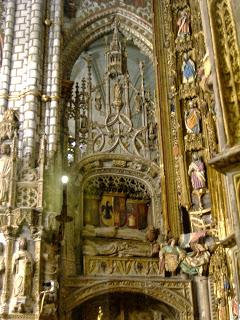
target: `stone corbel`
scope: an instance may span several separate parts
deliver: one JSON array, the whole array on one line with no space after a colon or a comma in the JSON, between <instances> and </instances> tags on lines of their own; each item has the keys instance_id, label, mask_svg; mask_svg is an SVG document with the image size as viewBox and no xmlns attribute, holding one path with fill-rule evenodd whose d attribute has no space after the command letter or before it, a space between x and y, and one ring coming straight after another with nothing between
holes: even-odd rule
<instances>
[{"instance_id":1,"label":"stone corbel","mask_svg":"<svg viewBox=\"0 0 240 320\"><path fill-rule=\"evenodd\" d=\"M232 168L235 168L236 170L236 166L239 166L240 160L240 146L238 145L231 148L226 149L222 152L218 154L208 162L209 165L218 171L223 172L221 173L226 173L232 170Z\"/></svg>"}]
</instances>

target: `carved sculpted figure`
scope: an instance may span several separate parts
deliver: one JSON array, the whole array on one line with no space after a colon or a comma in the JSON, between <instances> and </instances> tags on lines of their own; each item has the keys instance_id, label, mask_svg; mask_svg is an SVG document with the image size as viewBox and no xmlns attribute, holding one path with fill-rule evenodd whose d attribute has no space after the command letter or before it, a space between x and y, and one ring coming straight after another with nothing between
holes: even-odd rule
<instances>
[{"instance_id":1,"label":"carved sculpted figure","mask_svg":"<svg viewBox=\"0 0 240 320\"><path fill-rule=\"evenodd\" d=\"M96 110L101 111L102 107L101 94L99 89L96 89L95 100L95 106Z\"/></svg>"},{"instance_id":2,"label":"carved sculpted figure","mask_svg":"<svg viewBox=\"0 0 240 320\"><path fill-rule=\"evenodd\" d=\"M57 303L56 305L57 299L57 295L59 287L59 285L57 281L52 280L48 283L49 288L47 288L43 291L40 294L40 314L47 317L51 316L51 319L56 319Z\"/></svg>"},{"instance_id":3,"label":"carved sculpted figure","mask_svg":"<svg viewBox=\"0 0 240 320\"><path fill-rule=\"evenodd\" d=\"M27 239L22 237L19 241L19 248L18 252L16 252L13 258L13 271L15 275L14 283L13 292L14 297L29 297L31 296L32 284L33 270L34 262L31 254L27 249Z\"/></svg>"},{"instance_id":4,"label":"carved sculpted figure","mask_svg":"<svg viewBox=\"0 0 240 320\"><path fill-rule=\"evenodd\" d=\"M192 157L192 161L189 166L188 172L189 176L190 174L193 190L197 190L202 189L206 187L206 182L204 165L203 161L199 158L198 153L193 153Z\"/></svg>"},{"instance_id":5,"label":"carved sculpted figure","mask_svg":"<svg viewBox=\"0 0 240 320\"><path fill-rule=\"evenodd\" d=\"M59 265L58 267L59 261L59 256L57 253L57 249L55 245L53 244L46 244L46 251L43 255L45 262L44 279L45 281L56 280L58 276Z\"/></svg>"},{"instance_id":6,"label":"carved sculpted figure","mask_svg":"<svg viewBox=\"0 0 240 320\"><path fill-rule=\"evenodd\" d=\"M210 93L213 92L213 81L212 76L210 59L208 53L206 53L202 61L202 65L199 69L198 71L198 75L200 79L200 81L199 83L202 90Z\"/></svg>"},{"instance_id":7,"label":"carved sculpted figure","mask_svg":"<svg viewBox=\"0 0 240 320\"><path fill-rule=\"evenodd\" d=\"M186 128L188 133L197 134L199 134L201 130L200 127L200 121L201 117L200 112L197 108L195 104L191 101L189 103L189 110L187 111L185 111L185 122Z\"/></svg>"},{"instance_id":8,"label":"carved sculpted figure","mask_svg":"<svg viewBox=\"0 0 240 320\"><path fill-rule=\"evenodd\" d=\"M177 37L183 37L189 35L190 35L190 15L188 10L187 9L183 9L180 13L180 16L178 20L177 19L177 24L178 28Z\"/></svg>"},{"instance_id":9,"label":"carved sculpted figure","mask_svg":"<svg viewBox=\"0 0 240 320\"><path fill-rule=\"evenodd\" d=\"M97 320L102 320L103 314L103 312L101 306L99 306L99 308Z\"/></svg>"},{"instance_id":10,"label":"carved sculpted figure","mask_svg":"<svg viewBox=\"0 0 240 320\"><path fill-rule=\"evenodd\" d=\"M148 243L125 241L115 241L107 242L103 241L99 243L100 242L96 242L89 240L85 239L83 245L83 255L96 256L100 255L105 256L112 256L127 257L134 256L147 257L151 257L151 249Z\"/></svg>"},{"instance_id":11,"label":"carved sculpted figure","mask_svg":"<svg viewBox=\"0 0 240 320\"><path fill-rule=\"evenodd\" d=\"M115 83L114 88L114 105L116 108L120 108L122 104L122 87L120 82L119 80Z\"/></svg>"},{"instance_id":12,"label":"carved sculpted figure","mask_svg":"<svg viewBox=\"0 0 240 320\"><path fill-rule=\"evenodd\" d=\"M137 113L140 113L142 108L142 99L140 93L141 92L137 92L136 96L135 97L135 109Z\"/></svg>"},{"instance_id":13,"label":"carved sculpted figure","mask_svg":"<svg viewBox=\"0 0 240 320\"><path fill-rule=\"evenodd\" d=\"M181 262L185 255L185 251L175 244L176 242L174 238L173 238L169 240L168 244L162 247L159 253L159 274L162 275L164 274L164 270L170 272L174 274L176 271L180 262Z\"/></svg>"},{"instance_id":14,"label":"carved sculpted figure","mask_svg":"<svg viewBox=\"0 0 240 320\"><path fill-rule=\"evenodd\" d=\"M0 294L3 286L3 275L5 271L5 264L4 251L4 247L3 243L0 243Z\"/></svg>"},{"instance_id":15,"label":"carved sculpted figure","mask_svg":"<svg viewBox=\"0 0 240 320\"><path fill-rule=\"evenodd\" d=\"M208 265L210 258L210 252L206 250L206 248L202 245L198 243L192 243L191 246L192 252L187 253L187 254L183 260L180 265L181 269L183 272L191 275L195 275L197 274L201 276L203 274L204 268Z\"/></svg>"},{"instance_id":16,"label":"carved sculpted figure","mask_svg":"<svg viewBox=\"0 0 240 320\"><path fill-rule=\"evenodd\" d=\"M9 187L10 178L11 170L11 165L10 150L10 146L6 144L3 144L1 147L0 169L0 204L1 204L5 205L8 199Z\"/></svg>"},{"instance_id":17,"label":"carved sculpted figure","mask_svg":"<svg viewBox=\"0 0 240 320\"><path fill-rule=\"evenodd\" d=\"M196 70L194 61L190 58L189 59L188 53L185 52L183 56L182 70L183 78L183 82L184 84L188 84L194 82L194 81L196 74Z\"/></svg>"}]
</instances>

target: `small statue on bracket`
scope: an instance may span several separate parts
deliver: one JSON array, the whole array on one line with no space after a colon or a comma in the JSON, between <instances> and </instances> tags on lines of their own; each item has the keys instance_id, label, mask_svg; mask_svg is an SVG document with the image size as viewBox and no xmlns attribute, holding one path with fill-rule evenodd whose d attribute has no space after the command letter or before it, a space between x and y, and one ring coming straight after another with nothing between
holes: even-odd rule
<instances>
[{"instance_id":1,"label":"small statue on bracket","mask_svg":"<svg viewBox=\"0 0 240 320\"><path fill-rule=\"evenodd\" d=\"M189 104L189 110L186 110L185 113L185 124L187 131L187 133L194 134L199 134L201 131L200 123L201 115L196 105L193 101L190 101Z\"/></svg>"},{"instance_id":2,"label":"small statue on bracket","mask_svg":"<svg viewBox=\"0 0 240 320\"><path fill-rule=\"evenodd\" d=\"M31 299L32 289L32 281L34 270L34 261L31 253L28 251L27 240L26 238L21 238L19 241L19 247L18 251L14 254L13 261L13 272L15 275L13 286L13 294L15 302L14 311L22 313L26 312L25 308L27 304L27 300Z\"/></svg>"},{"instance_id":3,"label":"small statue on bracket","mask_svg":"<svg viewBox=\"0 0 240 320\"><path fill-rule=\"evenodd\" d=\"M182 72L183 79L182 80L183 84L190 84L194 82L195 81L196 73L196 69L194 61L190 58L188 53L186 51L183 55Z\"/></svg>"},{"instance_id":4,"label":"small statue on bracket","mask_svg":"<svg viewBox=\"0 0 240 320\"><path fill-rule=\"evenodd\" d=\"M196 150L200 150L202 147L202 142L201 127L200 123L201 119L201 113L197 107L196 103L191 100L189 103L189 109L184 111L185 124L185 128L186 126L187 133L184 138L185 142L185 150L187 151Z\"/></svg>"},{"instance_id":5,"label":"small statue on bracket","mask_svg":"<svg viewBox=\"0 0 240 320\"><path fill-rule=\"evenodd\" d=\"M6 205L7 201L8 201L9 191L9 187L11 171L11 159L10 154L11 150L10 145L6 144L2 144L1 149L0 168L0 205Z\"/></svg>"},{"instance_id":6,"label":"small statue on bracket","mask_svg":"<svg viewBox=\"0 0 240 320\"><path fill-rule=\"evenodd\" d=\"M183 38L190 35L190 14L188 9L186 8L185 8L181 11L180 12L179 19L177 21L178 30L177 35L178 38Z\"/></svg>"},{"instance_id":7,"label":"small statue on bracket","mask_svg":"<svg viewBox=\"0 0 240 320\"><path fill-rule=\"evenodd\" d=\"M189 166L188 173L188 174L191 178L191 182L193 190L193 193L197 194L199 202L199 209L203 209L201 198L204 193L205 193L206 189L206 181L204 164L202 160L200 158L197 152L194 152L192 156L192 161Z\"/></svg>"},{"instance_id":8,"label":"small statue on bracket","mask_svg":"<svg viewBox=\"0 0 240 320\"><path fill-rule=\"evenodd\" d=\"M114 99L113 104L117 111L119 111L122 105L122 86L119 79L118 80L114 85Z\"/></svg>"}]
</instances>

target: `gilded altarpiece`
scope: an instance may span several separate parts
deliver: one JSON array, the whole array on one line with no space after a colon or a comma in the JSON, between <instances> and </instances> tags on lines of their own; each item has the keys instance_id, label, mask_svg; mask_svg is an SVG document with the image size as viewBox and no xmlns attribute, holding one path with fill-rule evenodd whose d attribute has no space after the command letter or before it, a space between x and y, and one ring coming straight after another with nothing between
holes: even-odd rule
<instances>
[{"instance_id":1,"label":"gilded altarpiece","mask_svg":"<svg viewBox=\"0 0 240 320\"><path fill-rule=\"evenodd\" d=\"M225 193L226 187L226 182L223 176L208 165L209 160L215 157L219 151L218 141L219 125L216 120L215 100L213 86L214 80L212 67L202 28L200 9L197 1L165 1L164 3L154 2L155 21L155 30L160 30L164 24L163 36L155 33L156 56L158 63L158 76L160 80L158 84L158 94L163 112L159 114L165 118L161 132L163 138L172 144L172 151L164 151L175 161L163 160L165 174L168 178L168 183L172 186L171 190L175 190L176 195L171 193L166 196L166 202L173 201L177 195L180 214L171 210L171 220L176 222L179 214L185 227L184 233L189 232L206 232L222 240L231 234L232 228L228 221L233 222L227 213L226 197ZM235 289L233 283L233 272L226 266L224 277L218 279L218 283L214 288L214 295L220 297L215 302L219 303L218 316L212 308L212 316L223 320L225 314L231 314L232 306L229 302ZM167 83L164 91L160 84L163 80L164 73L161 69L161 65L167 65ZM224 281L230 286L223 292L219 292L219 287L224 285ZM220 258L224 264L225 257L224 249ZM232 259L229 254L227 259L230 264ZM224 246L228 247L230 243L226 242ZM218 41L223 39L219 34ZM228 28L234 33L229 24ZM177 181L175 186L173 180ZM217 7L221 6L220 2Z\"/></svg>"}]
</instances>

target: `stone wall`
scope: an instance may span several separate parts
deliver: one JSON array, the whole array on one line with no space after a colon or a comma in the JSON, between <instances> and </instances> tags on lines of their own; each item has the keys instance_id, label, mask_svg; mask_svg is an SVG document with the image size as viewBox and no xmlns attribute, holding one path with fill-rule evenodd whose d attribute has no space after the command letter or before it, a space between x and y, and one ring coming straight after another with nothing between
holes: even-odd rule
<instances>
[{"instance_id":1,"label":"stone wall","mask_svg":"<svg viewBox=\"0 0 240 320\"><path fill-rule=\"evenodd\" d=\"M61 39L60 30L62 4L60 0L50 2L39 0L31 1L27 0L7 1L5 7L5 21L3 26L4 38L3 56L1 73L0 96L1 116L6 108L12 108L18 111L20 123L19 140L19 148L21 156L30 157L34 161L35 155L39 140L39 135L44 132L43 129L44 124L50 125L45 130L49 144L49 150L56 150L56 122L57 114L56 110L59 103L59 72Z\"/></svg>"}]
</instances>

